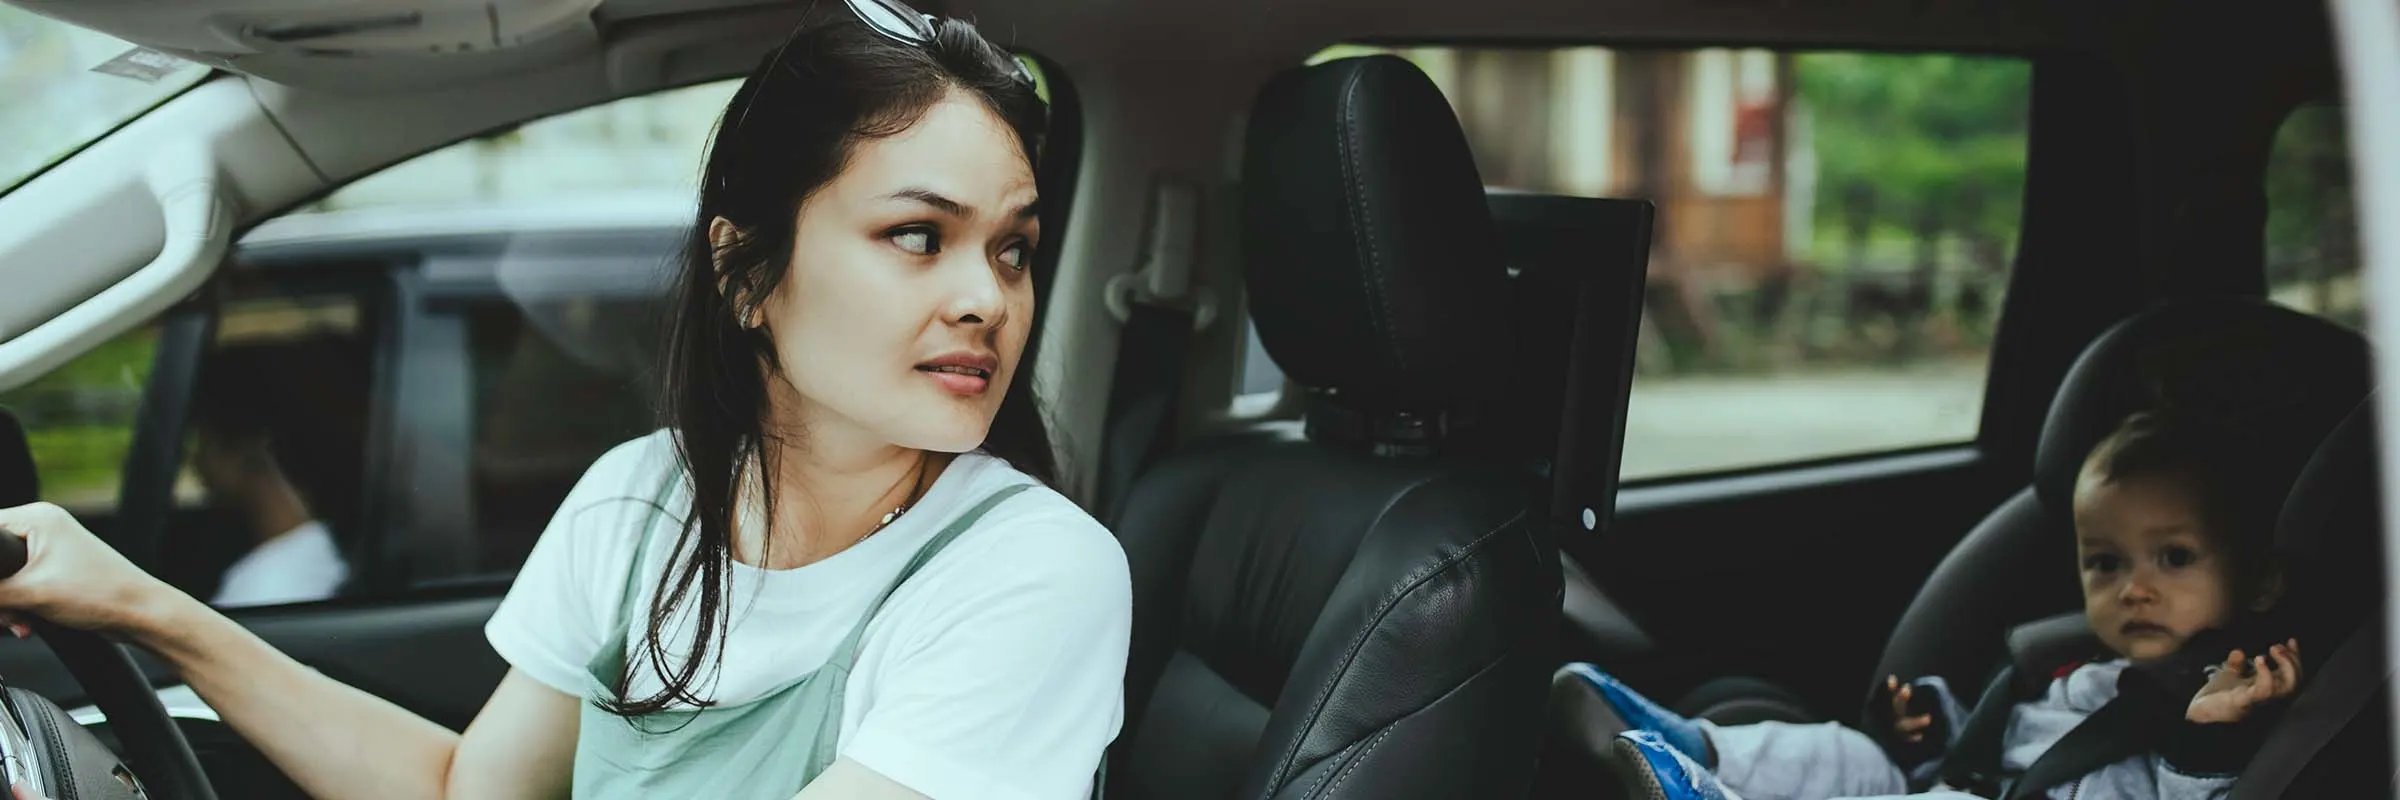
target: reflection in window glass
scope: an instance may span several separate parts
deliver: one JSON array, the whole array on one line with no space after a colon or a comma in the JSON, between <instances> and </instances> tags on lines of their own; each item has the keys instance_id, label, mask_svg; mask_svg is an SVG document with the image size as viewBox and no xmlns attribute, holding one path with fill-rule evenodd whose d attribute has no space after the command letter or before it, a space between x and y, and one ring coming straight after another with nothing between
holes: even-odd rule
<instances>
[{"instance_id":1,"label":"reflection in window glass","mask_svg":"<svg viewBox=\"0 0 2400 800\"><path fill-rule=\"evenodd\" d=\"M714 82L617 101L551 117L442 148L351 183L297 213L400 207L514 206L539 201L629 199L688 204L695 195L708 135L740 81Z\"/></svg>"},{"instance_id":2,"label":"reflection in window glass","mask_svg":"<svg viewBox=\"0 0 2400 800\"><path fill-rule=\"evenodd\" d=\"M2270 295L2278 303L2361 329L2365 322L2364 288L2360 276L2359 247L2343 108L2333 104L2313 104L2294 110L2283 123L2272 146L2265 180L2268 208L2266 236L2266 269Z\"/></svg>"},{"instance_id":3,"label":"reflection in window glass","mask_svg":"<svg viewBox=\"0 0 2400 800\"><path fill-rule=\"evenodd\" d=\"M151 82L93 71L96 67L133 49L130 43L0 4L0 98L5 98L6 113L0 113L0 192L5 192L53 163L206 77L207 68L186 63Z\"/></svg>"},{"instance_id":4,"label":"reflection in window glass","mask_svg":"<svg viewBox=\"0 0 2400 800\"><path fill-rule=\"evenodd\" d=\"M2015 247L2025 172L2031 67L2022 60L1966 56L1710 49L1343 47L1320 52L1311 62L1375 53L1399 54L1421 67L1452 101L1487 185L1536 192L1649 199L1659 208L1623 466L1627 479L1697 474L1969 441L1977 434L1990 347Z\"/></svg>"},{"instance_id":5,"label":"reflection in window glass","mask_svg":"<svg viewBox=\"0 0 2400 800\"><path fill-rule=\"evenodd\" d=\"M232 300L221 309L215 340L202 359L192 399L183 493L196 494L196 509L177 515L156 574L220 607L270 605L332 598L350 578L349 553L354 551L363 525L364 491L371 386L372 340L362 324L362 300L354 294L288 294L270 284L261 287L271 293Z\"/></svg>"},{"instance_id":6,"label":"reflection in window glass","mask_svg":"<svg viewBox=\"0 0 2400 800\"><path fill-rule=\"evenodd\" d=\"M457 208L467 206L518 206L541 201L575 200L581 202L633 201L687 206L697 193L704 152L716 122L740 84L740 79L727 79L627 98L546 118L442 148L361 179L296 212L300 214L384 207ZM1020 56L1036 80L1037 95L1048 98L1048 80L1035 62Z\"/></svg>"},{"instance_id":7,"label":"reflection in window glass","mask_svg":"<svg viewBox=\"0 0 2400 800\"><path fill-rule=\"evenodd\" d=\"M610 447L655 430L655 389L644 366L653 355L662 307L655 299L581 295L513 302L500 298L474 304L464 312L471 375L473 438L470 465L470 497L479 545L472 574L513 574L582 472Z\"/></svg>"}]
</instances>

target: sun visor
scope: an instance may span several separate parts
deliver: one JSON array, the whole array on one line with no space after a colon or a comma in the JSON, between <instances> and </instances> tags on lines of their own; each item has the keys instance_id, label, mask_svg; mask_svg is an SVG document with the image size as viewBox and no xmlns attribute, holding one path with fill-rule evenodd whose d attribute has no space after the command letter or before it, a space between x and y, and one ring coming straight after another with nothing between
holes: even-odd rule
<instances>
[{"instance_id":1,"label":"sun visor","mask_svg":"<svg viewBox=\"0 0 2400 800\"><path fill-rule=\"evenodd\" d=\"M489 52L520 47L591 26L591 17L600 0L544 0L372 2L311 2L304 0L85 0L32 0L21 5L41 14L159 49L230 58L277 53L361 56Z\"/></svg>"},{"instance_id":2,"label":"sun visor","mask_svg":"<svg viewBox=\"0 0 2400 800\"><path fill-rule=\"evenodd\" d=\"M404 90L449 85L478 76L536 69L591 53L599 48L600 34L593 16L600 0L547 0L364 2L325 3L296 0L12 0L26 9L109 35L164 54L293 86L350 91Z\"/></svg>"}]
</instances>

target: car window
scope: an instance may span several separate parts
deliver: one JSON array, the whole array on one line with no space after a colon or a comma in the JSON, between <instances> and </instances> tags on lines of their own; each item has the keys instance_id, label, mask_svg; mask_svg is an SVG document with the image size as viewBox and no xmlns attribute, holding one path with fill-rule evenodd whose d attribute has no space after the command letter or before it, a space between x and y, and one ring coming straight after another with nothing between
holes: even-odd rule
<instances>
[{"instance_id":1,"label":"car window","mask_svg":"<svg viewBox=\"0 0 2400 800\"><path fill-rule=\"evenodd\" d=\"M362 292L323 289L325 275L298 275L296 285L247 271L222 280L215 334L201 358L190 399L184 466L156 574L189 593L222 606L253 606L317 600L333 597L349 582L351 561L364 532L375 340Z\"/></svg>"},{"instance_id":2,"label":"car window","mask_svg":"<svg viewBox=\"0 0 2400 800\"><path fill-rule=\"evenodd\" d=\"M2277 303L2363 329L2365 321L2365 291L2360 272L2360 250L2343 107L2335 104L2317 103L2297 107L2283 122L2272 145L2264 182L2267 196L2266 265L2269 294Z\"/></svg>"},{"instance_id":3,"label":"car window","mask_svg":"<svg viewBox=\"0 0 2400 800\"><path fill-rule=\"evenodd\" d=\"M367 272L398 286L388 332L360 327L363 299L337 310L301 283L278 297L271 280L250 299L255 309L227 309L222 329L256 328L219 372L241 368L245 377L204 383L199 405L291 407L272 418L317 445L274 456L312 466L281 470L323 531L294 526L288 509L272 523L228 511L237 492L211 492L210 514L196 515L178 584L223 606L289 603L340 595L369 596L512 575L576 479L606 449L654 429L647 365L655 347L659 280L682 235L710 126L739 83L735 79L670 90L573 111L440 148L379 171L253 229L238 246L237 264L284 276ZM309 556L269 553L270 529L297 532L331 544ZM204 469L208 435L201 432L193 462L210 489L229 482ZM394 362L381 379L366 368L381 346ZM249 394L250 403L218 403L211 393ZM388 427L379 444L364 423L376 417Z\"/></svg>"},{"instance_id":4,"label":"car window","mask_svg":"<svg viewBox=\"0 0 2400 800\"><path fill-rule=\"evenodd\" d=\"M509 580L581 474L608 449L657 429L657 358L667 280L687 231L703 152L716 117L739 84L728 80L668 90L564 113L436 149L374 173L252 229L237 246L236 267L279 276L373 274L390 283L389 324L374 324L380 305L354 296L349 312L326 310L320 293L298 278L242 296L317 309L301 316L353 318L348 327L285 322L259 341L276 355L251 373L275 376L210 384L245 388L267 406L301 405L290 425L315 425L318 463L345 449L357 455L337 466L307 466L314 488L285 468L324 536L282 514L271 522L193 511L194 541L236 542L187 559L180 583L197 596L238 599L240 604L285 603L332 595L374 597L461 584L488 587ZM297 531L332 544L308 554L276 553L236 534ZM324 369L302 366L327 357L357 362ZM339 507L318 513L318 493ZM1052 80L1033 67L1040 92ZM266 572L242 574L243 558ZM321 416L361 421L348 427ZM238 326L230 307L223 324Z\"/></svg>"},{"instance_id":5,"label":"car window","mask_svg":"<svg viewBox=\"0 0 2400 800\"><path fill-rule=\"evenodd\" d=\"M2031 66L2021 59L1951 55L1713 49L1376 47L1343 44L1317 54L1311 62L1375 53L1395 53L1424 69L1451 99L1487 186L1536 192L1649 199L1658 209L1624 451L1623 474L1628 481L1721 472L1972 441L1978 433L1990 349L2016 245L2025 173ZM1281 377L1256 367L1267 355L1252 341L1244 362L1243 391L1273 392Z\"/></svg>"},{"instance_id":6,"label":"car window","mask_svg":"<svg viewBox=\"0 0 2400 800\"><path fill-rule=\"evenodd\" d=\"M463 336L467 360L468 477L465 499L478 547L462 570L467 576L513 574L567 493L589 465L609 448L658 428L654 362L664 306L660 299L676 237L662 234L644 243L607 252L554 252L531 258L518 253L492 263L508 288L504 294L465 298L445 315L455 316ZM615 291L593 285L596 271L622 278Z\"/></svg>"},{"instance_id":7,"label":"car window","mask_svg":"<svg viewBox=\"0 0 2400 800\"><path fill-rule=\"evenodd\" d=\"M135 49L129 43L5 5L0 5L0 98L5 98L7 113L0 114L0 193L5 193L38 172L207 76L207 68L152 54L130 56L131 69L103 72L96 69Z\"/></svg>"},{"instance_id":8,"label":"car window","mask_svg":"<svg viewBox=\"0 0 2400 800\"><path fill-rule=\"evenodd\" d=\"M65 507L100 528L116 512L120 480L156 351L159 329L155 324L138 327L105 343L32 382L0 394L0 406L11 409L25 426L39 481L41 499Z\"/></svg>"}]
</instances>

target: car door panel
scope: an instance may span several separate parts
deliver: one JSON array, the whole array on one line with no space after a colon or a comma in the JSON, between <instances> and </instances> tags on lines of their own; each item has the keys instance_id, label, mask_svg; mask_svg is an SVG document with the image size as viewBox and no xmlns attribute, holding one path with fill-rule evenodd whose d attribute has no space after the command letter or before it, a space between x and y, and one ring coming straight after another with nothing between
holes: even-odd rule
<instances>
[{"instance_id":1,"label":"car door panel","mask_svg":"<svg viewBox=\"0 0 2400 800\"><path fill-rule=\"evenodd\" d=\"M1998 470L1967 448L1624 491L1614 524L1597 538L1572 539L1567 548L1586 573L1590 587L1619 617L1599 612L1569 613L1568 658L1593 661L1664 699L1674 698L1712 676L1745 675L1767 678L1802 695L1820 714L1846 719L1884 641L1931 568L1979 519L2005 498L2007 487ZM1629 621L1642 636L1632 639L1621 626ZM1580 593L1570 582L1570 606Z\"/></svg>"},{"instance_id":2,"label":"car door panel","mask_svg":"<svg viewBox=\"0 0 2400 800\"><path fill-rule=\"evenodd\" d=\"M499 604L496 595L384 604L332 603L232 611L228 615L281 651L328 676L378 696L451 729L464 729L508 669L483 638L482 626ZM0 640L0 672L14 685L30 689L71 708L88 703L85 692L38 641ZM164 688L181 682L163 662L136 647L136 661L155 684Z\"/></svg>"}]
</instances>

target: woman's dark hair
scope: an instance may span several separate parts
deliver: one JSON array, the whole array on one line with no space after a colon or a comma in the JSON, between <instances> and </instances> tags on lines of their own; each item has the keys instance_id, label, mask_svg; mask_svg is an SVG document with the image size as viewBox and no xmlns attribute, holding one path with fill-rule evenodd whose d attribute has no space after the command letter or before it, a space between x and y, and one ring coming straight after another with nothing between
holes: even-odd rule
<instances>
[{"instance_id":1,"label":"woman's dark hair","mask_svg":"<svg viewBox=\"0 0 2400 800\"><path fill-rule=\"evenodd\" d=\"M1032 85L1020 79L1012 55L988 42L966 21L941 20L933 41L920 47L881 36L837 8L832 19L804 27L766 57L737 90L717 124L707 153L694 225L684 246L675 298L669 309L661 400L663 423L678 434L678 455L695 491L680 537L655 590L641 656L628 659L602 709L633 718L681 703L700 708L714 703L693 690L703 665L719 658L730 620L725 598L732 557L732 526L740 474L754 462L764 476L777 475L772 459L791 432L770 429L767 382L783 369L765 333L738 324L736 303L769 295L788 276L800 204L839 175L860 143L903 133L953 90L975 97L1014 133L1030 165L1037 157L1048 113ZM1052 479L1055 455L1022 357L982 449L1040 480ZM662 640L670 621L688 603L697 605L698 621L689 650L671 659ZM647 697L629 697L632 674L645 663L662 677L663 688ZM740 232L720 253L711 242L710 223L722 216ZM761 497L774 519L773 480Z\"/></svg>"}]
</instances>

